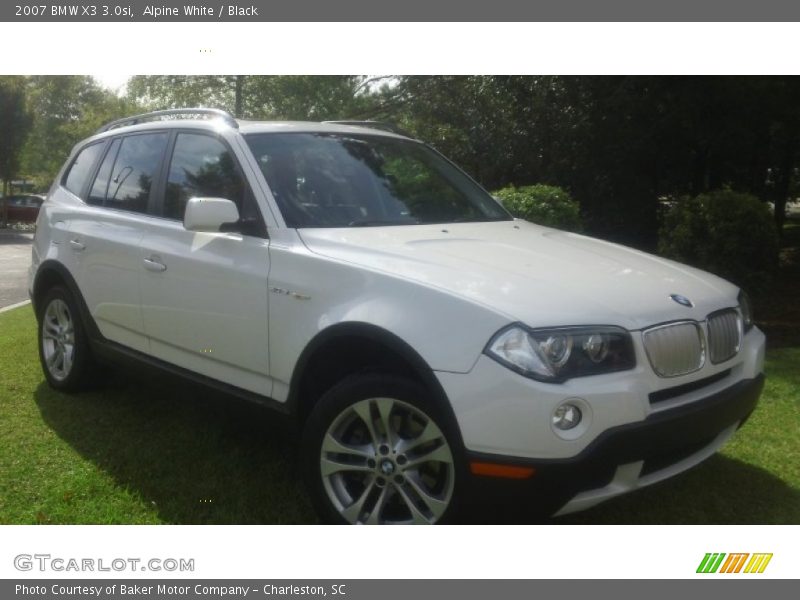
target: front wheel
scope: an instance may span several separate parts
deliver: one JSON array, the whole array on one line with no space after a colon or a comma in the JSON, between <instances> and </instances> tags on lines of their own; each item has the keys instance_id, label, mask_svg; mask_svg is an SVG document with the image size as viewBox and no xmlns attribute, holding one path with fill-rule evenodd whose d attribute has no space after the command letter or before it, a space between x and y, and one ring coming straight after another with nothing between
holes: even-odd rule
<instances>
[{"instance_id":1,"label":"front wheel","mask_svg":"<svg viewBox=\"0 0 800 600\"><path fill-rule=\"evenodd\" d=\"M441 522L453 515L461 480L461 461L447 420L436 407L423 387L410 380L390 375L368 374L348 378L323 395L310 416L305 429L303 447L305 472L314 503L323 519L329 522L356 524L431 524Z\"/></svg>"}]
</instances>

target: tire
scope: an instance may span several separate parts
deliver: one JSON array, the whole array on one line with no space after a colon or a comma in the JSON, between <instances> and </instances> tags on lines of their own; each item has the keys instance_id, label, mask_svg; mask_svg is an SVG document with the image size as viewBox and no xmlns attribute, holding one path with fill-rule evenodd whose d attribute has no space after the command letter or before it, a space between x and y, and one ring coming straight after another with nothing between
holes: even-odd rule
<instances>
[{"instance_id":1,"label":"tire","mask_svg":"<svg viewBox=\"0 0 800 600\"><path fill-rule=\"evenodd\" d=\"M44 374L50 386L60 391L69 392L83 391L90 388L92 374L95 371L85 327L82 321L76 300L66 288L54 285L44 296L38 325L38 344L40 360Z\"/></svg>"},{"instance_id":2,"label":"tire","mask_svg":"<svg viewBox=\"0 0 800 600\"><path fill-rule=\"evenodd\" d=\"M308 419L303 433L302 454L303 470L313 503L323 521L342 524L429 524L446 522L456 516L459 493L465 479L463 454L454 425L439 408L425 388L412 380L388 374L370 373L350 376L332 388L320 398Z\"/></svg>"}]
</instances>

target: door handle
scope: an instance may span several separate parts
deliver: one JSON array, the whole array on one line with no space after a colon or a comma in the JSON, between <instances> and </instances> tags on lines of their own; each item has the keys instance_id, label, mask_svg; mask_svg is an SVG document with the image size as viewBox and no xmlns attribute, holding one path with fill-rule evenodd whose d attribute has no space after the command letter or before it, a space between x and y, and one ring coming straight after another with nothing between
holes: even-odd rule
<instances>
[{"instance_id":1,"label":"door handle","mask_svg":"<svg viewBox=\"0 0 800 600\"><path fill-rule=\"evenodd\" d=\"M85 250L86 246L81 242L77 239L71 239L69 243L72 249L79 252Z\"/></svg>"},{"instance_id":2,"label":"door handle","mask_svg":"<svg viewBox=\"0 0 800 600\"><path fill-rule=\"evenodd\" d=\"M161 262L158 258L159 257L152 256L145 258L144 257L143 262L144 266L147 270L155 272L163 272L167 269L166 265Z\"/></svg>"}]
</instances>

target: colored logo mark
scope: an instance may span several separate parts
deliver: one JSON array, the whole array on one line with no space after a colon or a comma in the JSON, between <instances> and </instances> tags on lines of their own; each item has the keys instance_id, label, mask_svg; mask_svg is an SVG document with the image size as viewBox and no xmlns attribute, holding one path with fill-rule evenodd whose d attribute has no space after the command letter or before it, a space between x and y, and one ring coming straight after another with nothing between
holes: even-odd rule
<instances>
[{"instance_id":1,"label":"colored logo mark","mask_svg":"<svg viewBox=\"0 0 800 600\"><path fill-rule=\"evenodd\" d=\"M773 555L772 553L732 553L728 554L724 553L706 553L696 571L698 573L763 573L770 561Z\"/></svg>"}]
</instances>

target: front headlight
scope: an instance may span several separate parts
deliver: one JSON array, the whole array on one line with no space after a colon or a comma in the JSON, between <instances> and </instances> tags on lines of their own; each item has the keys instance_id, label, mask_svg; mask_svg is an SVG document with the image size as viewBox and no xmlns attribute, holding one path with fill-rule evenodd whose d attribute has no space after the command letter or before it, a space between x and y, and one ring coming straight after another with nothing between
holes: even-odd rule
<instances>
[{"instance_id":1,"label":"front headlight","mask_svg":"<svg viewBox=\"0 0 800 600\"><path fill-rule=\"evenodd\" d=\"M519 324L513 324L499 331L486 346L485 353L505 366L525 376L547 382L562 382L571 378L630 369L635 366L635 358L630 334L622 328L610 326L596 326L564 327L548 329L529 329Z\"/></svg>"},{"instance_id":2,"label":"front headlight","mask_svg":"<svg viewBox=\"0 0 800 600\"><path fill-rule=\"evenodd\" d=\"M744 332L748 332L754 325L751 304L748 296L744 290L740 290L738 297L738 301L742 316Z\"/></svg>"}]
</instances>

